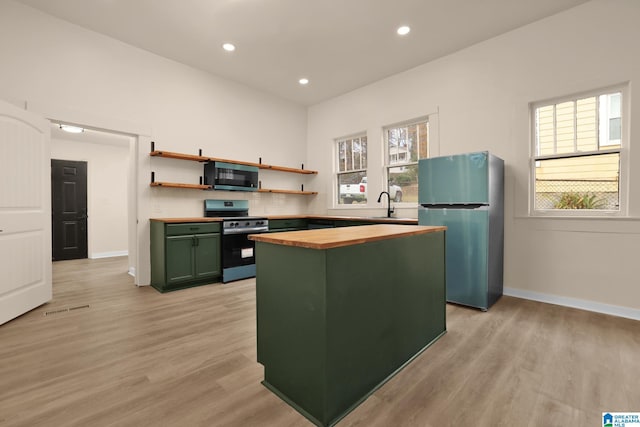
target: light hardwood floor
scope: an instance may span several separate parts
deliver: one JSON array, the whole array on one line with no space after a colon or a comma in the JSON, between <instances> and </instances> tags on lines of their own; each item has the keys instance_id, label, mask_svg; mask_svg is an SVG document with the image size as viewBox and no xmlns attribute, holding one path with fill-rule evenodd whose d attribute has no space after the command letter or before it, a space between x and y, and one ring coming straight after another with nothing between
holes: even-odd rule
<instances>
[{"instance_id":1,"label":"light hardwood floor","mask_svg":"<svg viewBox=\"0 0 640 427\"><path fill-rule=\"evenodd\" d=\"M309 422L261 385L262 367L256 361L254 279L224 285L217 284L162 294L149 287L136 288L126 273L127 265L125 258L54 262L54 300L0 327L0 426L309 426ZM451 305L447 307L447 334L340 422L338 426L599 426L602 411L640 411L640 322L513 298L504 297L487 313Z\"/></svg>"}]
</instances>

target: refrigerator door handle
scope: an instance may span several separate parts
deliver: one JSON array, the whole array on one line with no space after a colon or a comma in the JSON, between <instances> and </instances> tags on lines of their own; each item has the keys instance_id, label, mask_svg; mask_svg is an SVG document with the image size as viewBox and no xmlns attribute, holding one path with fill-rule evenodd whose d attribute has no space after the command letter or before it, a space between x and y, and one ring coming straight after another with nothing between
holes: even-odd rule
<instances>
[{"instance_id":1,"label":"refrigerator door handle","mask_svg":"<svg viewBox=\"0 0 640 427\"><path fill-rule=\"evenodd\" d=\"M488 210L490 205L484 204L422 204L421 207L429 209L450 209L454 210L465 209L471 209Z\"/></svg>"}]
</instances>

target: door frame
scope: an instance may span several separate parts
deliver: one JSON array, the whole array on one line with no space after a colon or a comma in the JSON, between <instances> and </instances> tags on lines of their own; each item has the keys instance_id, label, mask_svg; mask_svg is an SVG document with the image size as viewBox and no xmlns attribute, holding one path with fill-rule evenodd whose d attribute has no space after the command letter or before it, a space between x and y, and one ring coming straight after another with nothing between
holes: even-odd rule
<instances>
[{"instance_id":1,"label":"door frame","mask_svg":"<svg viewBox=\"0 0 640 427\"><path fill-rule=\"evenodd\" d=\"M31 101L25 103L27 110L41 115L49 121L62 124L66 124L99 131L124 135L132 138L130 150L131 155L129 160L132 179L128 191L129 206L128 211L128 225L130 238L128 247L129 255L129 274L134 277L134 283L139 286L150 284L150 255L149 251L150 231L148 220L140 221L140 218L148 219L150 210L147 193L149 188L148 181L150 166L148 153L151 142L151 127L117 118L101 116L97 116L91 112L69 109L59 105ZM141 167L141 159L144 159L144 167Z\"/></svg>"}]
</instances>

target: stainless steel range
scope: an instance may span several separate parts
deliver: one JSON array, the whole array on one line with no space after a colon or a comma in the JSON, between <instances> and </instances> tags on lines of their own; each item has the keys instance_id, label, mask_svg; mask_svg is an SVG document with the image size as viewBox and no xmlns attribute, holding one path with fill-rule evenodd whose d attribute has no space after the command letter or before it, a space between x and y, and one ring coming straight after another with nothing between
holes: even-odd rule
<instances>
[{"instance_id":1,"label":"stainless steel range","mask_svg":"<svg viewBox=\"0 0 640 427\"><path fill-rule=\"evenodd\" d=\"M222 227L222 281L225 283L255 276L256 272L255 261L255 243L247 238L249 234L268 232L268 219L263 217L248 217L248 200L217 200L209 199L204 201L204 217L218 217L223 218Z\"/></svg>"}]
</instances>

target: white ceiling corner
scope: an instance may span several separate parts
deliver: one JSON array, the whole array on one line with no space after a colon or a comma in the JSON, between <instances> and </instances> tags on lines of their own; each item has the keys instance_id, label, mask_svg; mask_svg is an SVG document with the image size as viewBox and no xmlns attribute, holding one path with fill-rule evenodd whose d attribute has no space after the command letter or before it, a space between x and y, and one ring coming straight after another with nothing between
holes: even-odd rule
<instances>
[{"instance_id":1,"label":"white ceiling corner","mask_svg":"<svg viewBox=\"0 0 640 427\"><path fill-rule=\"evenodd\" d=\"M311 105L342 94L583 3L589 0L272 0L187 0L173 1L139 0L15 0L21 3L88 29L165 57L304 105ZM410 25L411 31L407 37L399 37L394 30L401 25ZM225 42L233 42L238 49L233 53L225 52L220 46ZM297 83L301 77L309 77L310 83L304 87Z\"/></svg>"}]
</instances>

